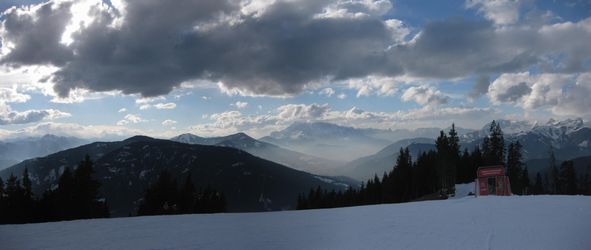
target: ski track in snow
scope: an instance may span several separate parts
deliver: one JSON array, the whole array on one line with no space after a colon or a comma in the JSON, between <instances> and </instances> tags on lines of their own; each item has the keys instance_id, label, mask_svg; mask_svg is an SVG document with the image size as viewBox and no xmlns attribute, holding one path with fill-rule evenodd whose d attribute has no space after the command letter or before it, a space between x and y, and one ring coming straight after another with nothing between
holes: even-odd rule
<instances>
[{"instance_id":1,"label":"ski track in snow","mask_svg":"<svg viewBox=\"0 0 591 250\"><path fill-rule=\"evenodd\" d=\"M0 225L0 249L11 249L591 249L591 197L579 196L512 196L508 197L466 197L457 199L332 209L255 213L240 213L197 215L157 216L88 220L20 225Z\"/></svg>"}]
</instances>

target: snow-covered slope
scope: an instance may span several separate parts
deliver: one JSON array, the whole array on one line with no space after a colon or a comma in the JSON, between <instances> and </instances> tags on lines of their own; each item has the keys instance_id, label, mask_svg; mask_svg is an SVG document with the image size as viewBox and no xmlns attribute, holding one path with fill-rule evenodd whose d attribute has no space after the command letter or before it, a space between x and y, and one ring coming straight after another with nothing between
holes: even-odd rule
<instances>
[{"instance_id":1,"label":"snow-covered slope","mask_svg":"<svg viewBox=\"0 0 591 250\"><path fill-rule=\"evenodd\" d=\"M37 224L0 226L0 239L2 249L589 249L591 238L588 234L591 230L591 197L577 196L514 196L510 197L468 197L452 200L419 202L391 205L381 205L347 208L281 212L162 216L88 220Z\"/></svg>"}]
</instances>

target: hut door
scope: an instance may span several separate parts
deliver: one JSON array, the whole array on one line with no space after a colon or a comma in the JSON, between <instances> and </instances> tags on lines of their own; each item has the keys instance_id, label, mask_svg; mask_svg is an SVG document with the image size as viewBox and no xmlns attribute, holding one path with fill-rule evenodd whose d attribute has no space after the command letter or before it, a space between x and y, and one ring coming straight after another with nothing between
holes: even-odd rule
<instances>
[{"instance_id":1,"label":"hut door","mask_svg":"<svg viewBox=\"0 0 591 250\"><path fill-rule=\"evenodd\" d=\"M488 194L491 195L495 195L496 193L496 178L494 177L490 177L487 179L488 187Z\"/></svg>"}]
</instances>

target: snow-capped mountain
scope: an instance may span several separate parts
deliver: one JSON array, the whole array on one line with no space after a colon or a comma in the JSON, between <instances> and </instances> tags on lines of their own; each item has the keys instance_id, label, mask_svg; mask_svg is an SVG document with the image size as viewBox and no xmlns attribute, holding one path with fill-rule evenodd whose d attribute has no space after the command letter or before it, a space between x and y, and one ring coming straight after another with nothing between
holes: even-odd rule
<instances>
[{"instance_id":1,"label":"snow-capped mountain","mask_svg":"<svg viewBox=\"0 0 591 250\"><path fill-rule=\"evenodd\" d=\"M169 140L191 144L212 145L219 146L230 147L242 150L259 157L291 167L295 169L323 175L334 175L337 173L335 168L341 164L341 163L314 156L309 155L286 149L267 142L257 140L244 133L237 133L231 135L220 137L201 137L191 134L183 134L172 138Z\"/></svg>"},{"instance_id":2,"label":"snow-capped mountain","mask_svg":"<svg viewBox=\"0 0 591 250\"><path fill-rule=\"evenodd\" d=\"M73 168L87 153L94 160L95 177L102 183L101 192L107 200L114 216L125 216L136 210L137 202L142 196L146 187L155 180L162 170L166 169L179 180L183 180L190 173L196 186L203 187L210 186L225 193L228 211L260 211L269 209L276 210L294 208L298 195L318 186L328 190L342 190L349 187L344 183L328 177L319 176L300 171L257 157L238 149L227 147L187 144L141 136L136 136L123 141L111 142L96 142L46 156L25 161L0 172L0 177L5 179L12 173L19 176L26 167L29 171L34 193L41 194L45 189L55 187L60 175L66 167Z\"/></svg>"},{"instance_id":3,"label":"snow-capped mountain","mask_svg":"<svg viewBox=\"0 0 591 250\"><path fill-rule=\"evenodd\" d=\"M589 147L591 140L591 128L585 124L581 118L559 121L551 119L547 122L542 124L525 121L518 121L498 120L504 133L507 142L518 141L523 145L524 155L525 159L538 159L547 158L550 150L553 149L556 156L560 159L569 159L582 156L591 155L591 147ZM483 138L488 135L489 131L490 123L484 126L481 130L469 133L461 137L462 143L465 147L472 148L481 143Z\"/></svg>"},{"instance_id":4,"label":"snow-capped mountain","mask_svg":"<svg viewBox=\"0 0 591 250\"><path fill-rule=\"evenodd\" d=\"M524 133L532 130L532 128L537 124L527 121L522 121L500 120L494 121L499 124L502 130L505 135L509 135L513 134ZM464 135L460 134L461 140L468 142L481 139L489 135L490 131L489 131L492 121L486 124L479 130L474 131L463 134Z\"/></svg>"},{"instance_id":5,"label":"snow-capped mountain","mask_svg":"<svg viewBox=\"0 0 591 250\"><path fill-rule=\"evenodd\" d=\"M11 139L4 142L0 141L0 170L15 164L23 160L36 157L43 156L66 149L81 145L88 142L85 140L73 137L66 137L47 134L40 137L31 137Z\"/></svg>"}]
</instances>

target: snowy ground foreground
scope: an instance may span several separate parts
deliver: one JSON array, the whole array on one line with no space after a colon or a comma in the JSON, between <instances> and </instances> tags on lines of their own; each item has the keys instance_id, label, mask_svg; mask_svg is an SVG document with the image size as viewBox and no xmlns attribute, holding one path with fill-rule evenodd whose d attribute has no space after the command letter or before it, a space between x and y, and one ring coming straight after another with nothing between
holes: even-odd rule
<instances>
[{"instance_id":1,"label":"snowy ground foreground","mask_svg":"<svg viewBox=\"0 0 591 250\"><path fill-rule=\"evenodd\" d=\"M467 197L451 200L418 202L402 204L369 206L349 208L298 211L201 215L160 216L91 220L23 225L0 225L0 249L7 249L591 249L591 197L575 196L513 196L509 197Z\"/></svg>"}]
</instances>

